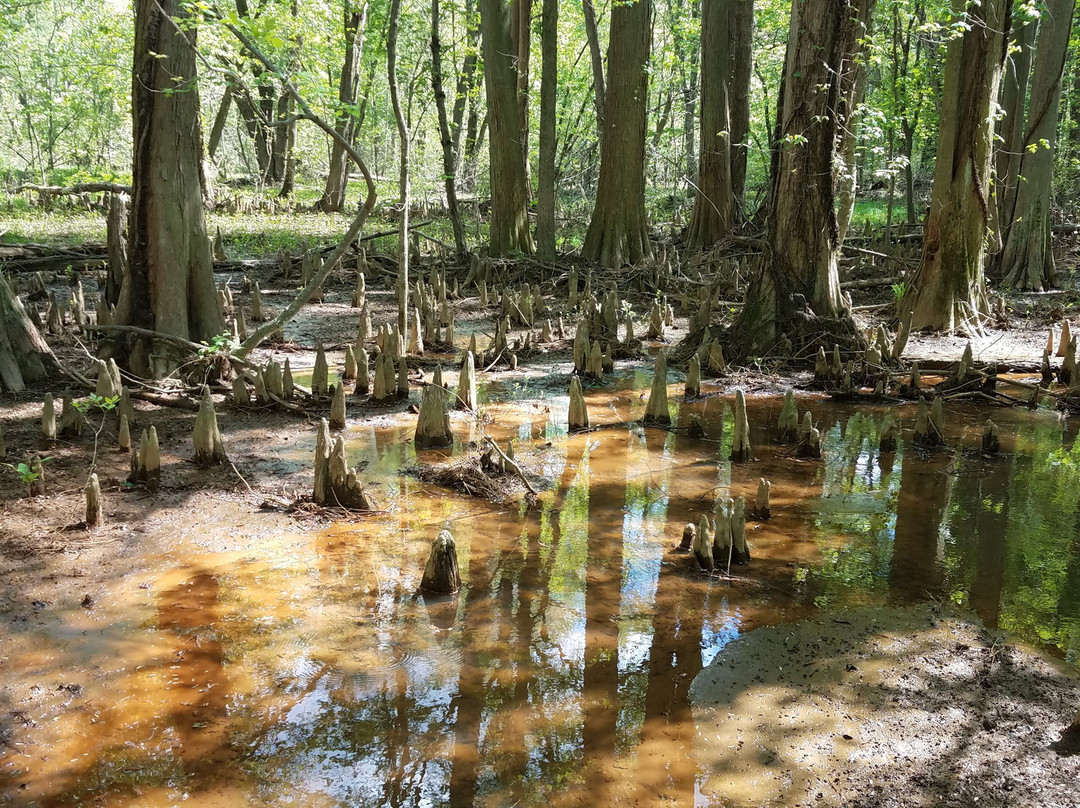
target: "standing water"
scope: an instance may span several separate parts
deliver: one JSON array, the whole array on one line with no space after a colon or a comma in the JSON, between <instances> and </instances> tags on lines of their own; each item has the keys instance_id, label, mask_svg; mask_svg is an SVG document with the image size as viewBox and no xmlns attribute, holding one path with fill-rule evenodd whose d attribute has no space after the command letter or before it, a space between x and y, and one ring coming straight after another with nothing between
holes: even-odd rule
<instances>
[{"instance_id":1,"label":"standing water","mask_svg":"<svg viewBox=\"0 0 1080 808\"><path fill-rule=\"evenodd\" d=\"M516 437L517 458L553 482L536 507L493 505L423 484L396 471L416 461L409 427L351 432L351 463L368 463L364 476L381 480L386 512L324 529L266 536L244 554L226 552L230 537L257 529L258 516L240 515L231 526L203 525L195 513L170 541L168 552L142 560L137 571L118 579L93 611L73 610L47 622L0 624L3 676L67 691L51 715L34 716L6 703L3 710L34 724L33 743L0 745L0 800L22 805L367 806L708 805L687 695L692 680L727 642L754 627L798 619L820 608L939 600L972 607L984 620L1075 660L1080 656L1080 450L1073 431L1052 414L994 412L1003 432L1003 456L988 459L974 452L986 413L953 411L946 431L950 450L924 454L906 444L893 456L876 451L882 412L805 399L825 438L823 460L796 460L791 447L773 443L779 400L749 400L754 461L729 463L733 419L729 397L672 405L673 422L685 428L692 414L704 423L705 438L636 425L645 407L639 389L590 399L595 432L566 435L566 399L490 407L500 438ZM772 481L772 520L748 525L752 562L726 579L697 573L691 556L674 553L685 522L695 523L728 493L752 499L760 476ZM464 587L455 598L427 599L416 595L431 541L443 527L456 538Z\"/></svg>"}]
</instances>

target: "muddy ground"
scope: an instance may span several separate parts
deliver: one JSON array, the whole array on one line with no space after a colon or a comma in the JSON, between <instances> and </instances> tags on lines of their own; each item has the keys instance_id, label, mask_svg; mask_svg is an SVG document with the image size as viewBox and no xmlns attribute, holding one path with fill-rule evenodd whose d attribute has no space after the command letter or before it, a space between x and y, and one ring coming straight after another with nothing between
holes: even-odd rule
<instances>
[{"instance_id":1,"label":"muddy ground","mask_svg":"<svg viewBox=\"0 0 1080 808\"><path fill-rule=\"evenodd\" d=\"M720 660L697 690L714 711L702 716L704 734L714 721L724 738L747 747L747 756L730 759L710 742L708 755L719 782L725 774L743 779L753 796L746 804L787 804L776 789L797 786L807 802L842 805L1080 805L1077 758L1061 758L1049 748L1080 701L1080 690L1055 667L956 617L938 621L937 629L921 628L935 617L924 612L902 618L874 615L875 623L838 623L830 616L804 627L774 629L786 649L802 635L800 654L830 654L840 644L845 650L803 684L781 677L751 650L762 678L787 694L786 704L821 704L794 710L815 726L794 746L786 734L783 704L769 706L782 720L766 720L750 682L727 683L740 690L720 693ZM127 484L129 456L117 450L115 417L91 412L90 429L83 439L46 444L39 437L40 400L47 390L60 394L65 381L0 398L0 417L10 463L33 451L45 457L46 494L30 498L14 472L0 473L0 620L27 627L48 620L53 612L93 608L98 592L149 557L165 551L170 533L188 528L193 517L231 527L207 538L211 550L242 551L270 533L314 529L333 517L308 508L288 509L311 493L311 458L305 449L327 404L304 404L302 414L266 408L235 409L219 400L219 421L231 464L209 470L194 467L190 435L195 412L135 401L141 425L155 424L162 448L162 488L153 494ZM964 337L914 337L904 358L957 359L970 337L976 360L1037 364L1048 330L1067 313L1062 295L1014 300L1010 327ZM332 370L343 366L343 346L355 339L357 311L347 305L353 279L344 276L329 288L325 303L309 306L285 331L286 343L260 351L256 359L289 357L295 373L313 365L315 342L325 342ZM0 743L17 750L34 741L35 727L71 704L65 682L37 682L4 674L24 664L0 651ZM545 397L564 394L570 367L569 339L541 347L514 372L502 367L487 375L522 388L522 406L543 407ZM772 393L808 380L805 370L768 363L707 383L714 391L742 387ZM376 425L407 424L420 393L414 383L410 401L379 408L350 395L348 418ZM494 308L482 309L474 296L457 303L459 345L473 332L490 335ZM105 525L88 530L82 522L82 489L93 462L105 501ZM54 345L64 364L87 371L91 364L82 337L72 329ZM562 313L571 332L574 322L565 305L561 271L547 269L542 282L554 318ZM268 275L262 281L265 302L273 309L282 307L293 287ZM886 641L874 633L894 619L915 620L920 630ZM391 321L390 292L372 287L373 323ZM643 296L634 303L635 321L643 332L649 300ZM791 657L786 666L800 676L814 657ZM448 385L456 384L456 357L443 356ZM895 747L896 738L923 738L909 753ZM888 313L887 304L861 312L868 320ZM682 318L670 335L672 344L687 333ZM430 374L434 359L410 362ZM724 697L738 707L719 716ZM673 369L668 381L674 385L683 376ZM809 759L814 757L813 775L804 775ZM880 304L880 296L855 303ZM238 290L239 275L226 278Z\"/></svg>"},{"instance_id":2,"label":"muddy ground","mask_svg":"<svg viewBox=\"0 0 1080 808\"><path fill-rule=\"evenodd\" d=\"M980 625L971 615L929 606L911 609L868 608L815 617L799 623L756 629L731 642L695 680L691 693L699 736L698 756L707 776L706 792L726 804L752 806L1055 806L1076 805L1080 766L1072 738L1061 739L1080 703L1075 671Z\"/></svg>"}]
</instances>

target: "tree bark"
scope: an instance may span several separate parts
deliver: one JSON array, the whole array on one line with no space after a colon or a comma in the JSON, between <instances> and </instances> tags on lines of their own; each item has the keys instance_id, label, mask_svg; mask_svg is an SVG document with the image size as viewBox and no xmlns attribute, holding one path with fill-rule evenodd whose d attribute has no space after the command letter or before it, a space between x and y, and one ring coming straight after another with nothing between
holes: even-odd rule
<instances>
[{"instance_id":1,"label":"tree bark","mask_svg":"<svg viewBox=\"0 0 1080 808\"><path fill-rule=\"evenodd\" d=\"M27 384L45 379L49 371L56 367L56 362L47 343L29 318L21 302L4 275L0 274L0 391L20 392Z\"/></svg>"},{"instance_id":2,"label":"tree bark","mask_svg":"<svg viewBox=\"0 0 1080 808\"><path fill-rule=\"evenodd\" d=\"M854 330L839 286L838 259L842 236L837 207L837 190L856 83L857 60L874 0L829 0L814 4L798 2L792 5L789 38L778 111L771 195L770 242L772 247L759 283L750 289L737 329L749 349L766 348L806 305L819 317L842 318L849 331Z\"/></svg>"},{"instance_id":3,"label":"tree bark","mask_svg":"<svg viewBox=\"0 0 1080 808\"><path fill-rule=\"evenodd\" d=\"M1021 161L1023 156L1028 89L1037 21L1024 21L1017 29L1013 38L1016 50L1007 58L1002 77L1000 107L1005 113L996 126L1000 142L996 148L995 161L996 175L994 201L994 211L997 224L995 230L1000 233L1009 227L1014 215Z\"/></svg>"},{"instance_id":4,"label":"tree bark","mask_svg":"<svg viewBox=\"0 0 1080 808\"><path fill-rule=\"evenodd\" d=\"M590 61L593 75L594 93L594 104L596 112L597 129L598 135L602 138L604 129L603 125L606 93L606 86L602 50L600 43L593 0L582 0L584 23L590 55Z\"/></svg>"},{"instance_id":5,"label":"tree bark","mask_svg":"<svg viewBox=\"0 0 1080 808\"><path fill-rule=\"evenodd\" d=\"M922 261L901 307L912 314L912 329L954 330L958 322L966 322L985 307L984 272L987 230L990 219L989 205L992 126L990 111L997 94L1005 52L1004 31L1008 30L1012 4L1007 0L991 0L969 7L961 0L954 0L953 9L955 17L967 16L964 34L950 42L946 57L934 181L929 214L924 229L924 249Z\"/></svg>"},{"instance_id":6,"label":"tree bark","mask_svg":"<svg viewBox=\"0 0 1080 808\"><path fill-rule=\"evenodd\" d=\"M514 251L531 255L534 247L528 219L528 191L525 170L525 144L519 123L518 90L518 74L514 62L514 46L511 31L511 16L505 0L480 0L483 57L488 110L490 179L492 203L489 230L489 249L492 256L506 255Z\"/></svg>"},{"instance_id":7,"label":"tree bark","mask_svg":"<svg viewBox=\"0 0 1080 808\"><path fill-rule=\"evenodd\" d=\"M1029 113L1022 153L1013 219L1006 223L1007 234L999 265L1006 286L1025 291L1040 291L1054 284L1054 259L1052 247L1050 221L1051 191L1062 83L1076 0L1048 0L1040 25L1030 92Z\"/></svg>"},{"instance_id":8,"label":"tree bark","mask_svg":"<svg viewBox=\"0 0 1080 808\"><path fill-rule=\"evenodd\" d=\"M228 118L228 114L233 98L232 86L226 82L220 105L214 119L208 141L207 152L209 159L213 160L219 145Z\"/></svg>"},{"instance_id":9,"label":"tree bark","mask_svg":"<svg viewBox=\"0 0 1080 808\"><path fill-rule=\"evenodd\" d=\"M134 158L127 274L120 297L116 323L146 328L195 342L208 341L225 330L214 284L200 185L201 144L194 27L187 26L191 16L178 0L138 0L135 5L135 38L132 95ZM161 378L176 369L181 358L174 345L134 336L116 345L120 357L135 374ZM173 19L184 25L183 33Z\"/></svg>"},{"instance_id":10,"label":"tree bark","mask_svg":"<svg viewBox=\"0 0 1080 808\"><path fill-rule=\"evenodd\" d=\"M541 44L542 57L540 99L539 166L537 201L537 245L539 256L545 259L554 259L556 252L555 218L556 208L556 137L558 49L558 0L543 0Z\"/></svg>"},{"instance_id":11,"label":"tree bark","mask_svg":"<svg viewBox=\"0 0 1080 808\"><path fill-rule=\"evenodd\" d=\"M748 0L703 0L701 15L701 123L700 162L696 185L695 202L688 229L687 242L690 249L708 248L727 235L731 227L734 207L728 86L732 56L730 49L733 39L729 25L735 4Z\"/></svg>"},{"instance_id":12,"label":"tree bark","mask_svg":"<svg viewBox=\"0 0 1080 808\"><path fill-rule=\"evenodd\" d=\"M464 228L459 209L456 191L456 159L453 138L447 113L445 92L443 88L440 31L440 11L439 0L431 0L431 34L430 47L432 56L431 75L437 109L443 160L443 177L448 209L453 231L456 251L460 255L466 255L468 251Z\"/></svg>"},{"instance_id":13,"label":"tree bark","mask_svg":"<svg viewBox=\"0 0 1080 808\"><path fill-rule=\"evenodd\" d=\"M357 126L357 118L352 109L356 105L368 12L368 2L364 1L359 10L346 0L343 13L343 26L345 42L345 51L340 75L338 93L339 109L335 127L345 140L353 143ZM315 206L325 213L339 212L343 209L348 183L349 160L343 146L335 140L331 147L328 173L323 195Z\"/></svg>"},{"instance_id":14,"label":"tree bark","mask_svg":"<svg viewBox=\"0 0 1080 808\"><path fill-rule=\"evenodd\" d=\"M477 54L479 49L480 31L476 23L475 0L466 0L465 15L466 24L465 47L465 54L458 78L452 116L453 147L460 164L462 149L462 138L467 102L472 95L477 83Z\"/></svg>"},{"instance_id":15,"label":"tree bark","mask_svg":"<svg viewBox=\"0 0 1080 808\"><path fill-rule=\"evenodd\" d=\"M652 0L636 0L613 7L611 14L608 61L610 82L606 92L599 181L596 202L582 252L589 259L616 268L626 263L634 264L651 255L644 203L644 177L648 72L652 33Z\"/></svg>"},{"instance_id":16,"label":"tree bark","mask_svg":"<svg viewBox=\"0 0 1080 808\"><path fill-rule=\"evenodd\" d=\"M532 0L511 0L511 26L514 50L516 54L518 122L522 146L522 154L525 177L525 185L527 197L531 194L531 173L529 149L529 103L531 40L531 24Z\"/></svg>"},{"instance_id":17,"label":"tree bark","mask_svg":"<svg viewBox=\"0 0 1080 808\"><path fill-rule=\"evenodd\" d=\"M834 163L835 183L837 190L837 226L840 243L845 239L854 208L857 175L856 154L856 115L864 97L867 83L866 44L871 32L874 1L858 4L855 14L856 43L850 55L845 57L841 74L839 115L840 125L837 130L836 158Z\"/></svg>"},{"instance_id":18,"label":"tree bark","mask_svg":"<svg viewBox=\"0 0 1080 808\"><path fill-rule=\"evenodd\" d=\"M400 100L397 75L397 47L401 0L391 0L387 45L388 80L391 100L397 125L399 148L399 192L401 204L398 233L398 257L399 269L397 283L399 338L404 340L408 339L408 296L410 251L408 241L408 228L411 190L409 176L410 150L410 131Z\"/></svg>"},{"instance_id":19,"label":"tree bark","mask_svg":"<svg viewBox=\"0 0 1080 808\"><path fill-rule=\"evenodd\" d=\"M728 24L732 40L729 49L731 60L728 88L728 99L730 126L731 185L735 202L736 216L741 216L744 195L750 130L750 97L753 66L753 43L755 23L754 0L732 0L732 15Z\"/></svg>"}]
</instances>

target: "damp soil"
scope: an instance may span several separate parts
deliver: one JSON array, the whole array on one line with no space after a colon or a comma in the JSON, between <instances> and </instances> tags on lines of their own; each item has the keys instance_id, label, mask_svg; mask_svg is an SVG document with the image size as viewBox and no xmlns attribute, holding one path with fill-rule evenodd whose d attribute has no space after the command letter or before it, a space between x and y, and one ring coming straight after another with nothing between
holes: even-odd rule
<instances>
[{"instance_id":1,"label":"damp soil","mask_svg":"<svg viewBox=\"0 0 1080 808\"><path fill-rule=\"evenodd\" d=\"M345 437L349 458L380 503L378 512L362 515L289 507L310 493L315 427L325 408L309 406L305 414L218 406L229 465L205 471L191 463L194 413L137 402L138 418L162 436L162 485L156 494L126 485L128 457L116 450L113 417L91 416L100 436L42 445L37 424L44 387L0 401L9 461L33 450L46 456L47 494L30 499L11 473L0 479L0 805L300 805L740 805L773 804L902 805L977 804L1080 804L1072 760L1047 750L1080 704L1080 692L1060 666L1080 661L1080 453L1076 423L1050 411L992 410L1002 430L1003 454L986 458L975 450L987 409L962 402L948 411L946 450L878 453L876 435L885 409L831 401L807 389L797 395L825 436L823 460L800 460L774 437L782 390L806 377L768 363L705 382L703 398L684 402L678 370L669 374L672 429L642 427L651 363L646 355L619 361L615 374L585 388L593 431L567 434L568 340L533 350L514 372L500 366L482 375L480 417L455 413L453 450L416 453L411 441L419 388L408 401L381 408L351 396ZM873 606L895 645L871 633L844 639L847 655L874 655L874 699L917 659L935 664L932 698L899 688L901 704L847 703L854 674L829 664L805 691L771 673L691 709L691 700L724 665L761 664L756 629L807 633L820 656L835 640L838 613ZM706 575L675 549L687 521L697 523L721 495L753 497L759 477L771 479L773 518L748 525L752 562L728 575ZM490 502L402 472L419 464L446 465L476 451L485 435L515 442L516 459L541 492L536 502ZM338 369L357 324L343 283L286 328L285 341L257 357L289 358L300 382L321 341ZM905 732L945 723L962 736L990 716L993 740L964 736L962 777L942 778L947 751L906 756L891 746ZM464 586L453 599L425 599L416 593L431 542L444 527L455 535ZM1057 312L1035 308L982 346L1037 362ZM805 740L815 759L811 778L786 737L780 703L809 704L827 699ZM734 389L748 390L754 460L731 464ZM92 459L102 483L106 523L90 531L82 523L82 488ZM926 603L953 603L948 637L892 608ZM462 305L457 342L490 332L491 312L471 301ZM749 757L727 758L714 729L764 738ZM961 348L916 340L918 356L958 358ZM996 709L945 696L970 689L973 675ZM389 293L371 289L375 323L389 320ZM290 286L264 279L264 301L282 306ZM737 726L715 718L721 697L739 705ZM71 335L57 349L68 363L87 362ZM453 355L416 361L427 375L438 361L456 382ZM869 764L872 754L890 756L889 781ZM741 767L742 785L722 781L727 767ZM914 406L899 408L909 436ZM1030 695L1054 692L1040 707Z\"/></svg>"}]
</instances>

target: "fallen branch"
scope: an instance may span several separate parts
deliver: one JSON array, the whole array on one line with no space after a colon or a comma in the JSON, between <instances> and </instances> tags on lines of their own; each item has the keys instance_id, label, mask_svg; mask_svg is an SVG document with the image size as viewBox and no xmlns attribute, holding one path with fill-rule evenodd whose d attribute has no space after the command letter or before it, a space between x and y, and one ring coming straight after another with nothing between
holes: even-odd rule
<instances>
[{"instance_id":1,"label":"fallen branch","mask_svg":"<svg viewBox=\"0 0 1080 808\"><path fill-rule=\"evenodd\" d=\"M132 186L103 182L92 182L90 183L82 183L71 186L45 186L30 184L21 185L14 189L14 193L29 191L37 192L48 196L75 195L86 193L117 193L132 194Z\"/></svg>"},{"instance_id":2,"label":"fallen branch","mask_svg":"<svg viewBox=\"0 0 1080 808\"><path fill-rule=\"evenodd\" d=\"M486 441L491 447L501 458L505 468L508 468L518 476L531 494L537 497L538 493L529 481L517 463L506 455L498 446L495 440L489 436L485 436Z\"/></svg>"}]
</instances>

